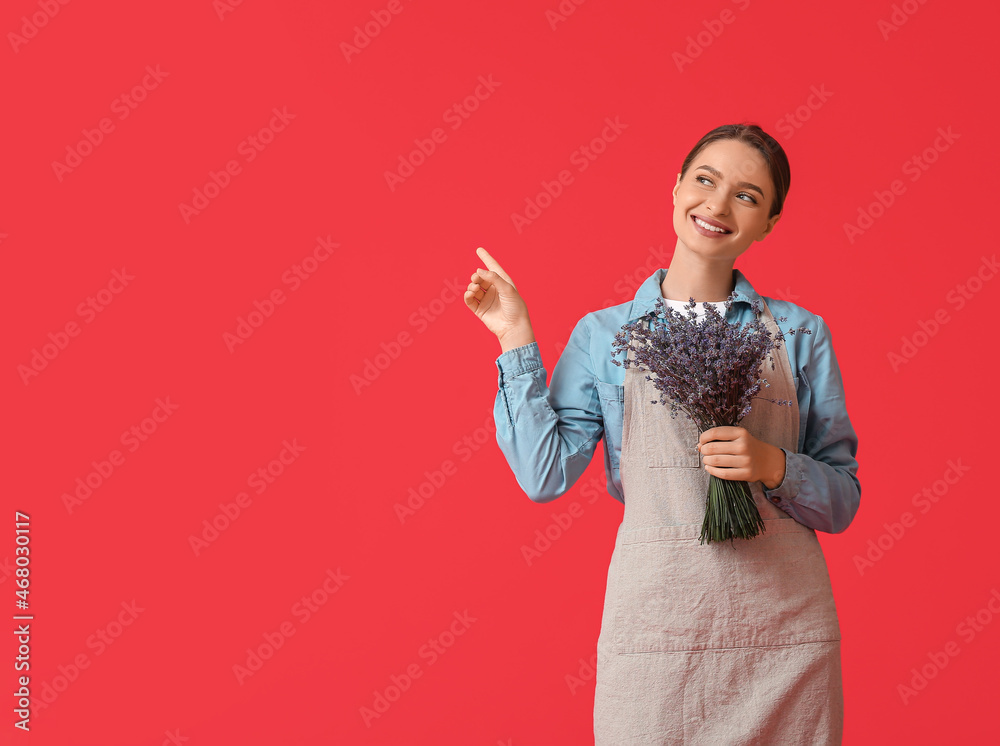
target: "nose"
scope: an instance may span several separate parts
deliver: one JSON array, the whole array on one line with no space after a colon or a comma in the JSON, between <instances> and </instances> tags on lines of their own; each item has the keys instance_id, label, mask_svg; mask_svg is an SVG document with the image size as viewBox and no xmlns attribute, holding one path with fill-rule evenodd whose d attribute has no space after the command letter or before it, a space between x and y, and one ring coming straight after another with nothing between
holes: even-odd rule
<instances>
[{"instance_id":1,"label":"nose","mask_svg":"<svg viewBox=\"0 0 1000 746\"><path fill-rule=\"evenodd\" d=\"M727 202L724 196L718 193L714 193L706 199L706 206L713 215L718 216L722 216L728 214Z\"/></svg>"}]
</instances>

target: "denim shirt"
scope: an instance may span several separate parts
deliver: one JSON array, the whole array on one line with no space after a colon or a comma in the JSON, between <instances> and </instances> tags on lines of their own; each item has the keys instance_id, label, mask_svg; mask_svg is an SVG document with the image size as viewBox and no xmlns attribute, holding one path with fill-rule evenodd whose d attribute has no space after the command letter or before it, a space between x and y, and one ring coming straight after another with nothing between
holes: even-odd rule
<instances>
[{"instance_id":1,"label":"denim shirt","mask_svg":"<svg viewBox=\"0 0 1000 746\"><path fill-rule=\"evenodd\" d=\"M508 350L497 357L498 389L494 405L497 441L520 486L532 501L543 503L556 499L570 489L589 465L599 440L604 439L604 464L609 494L625 503L619 470L623 430L625 369L612 362L612 340L624 324L653 313L667 269L660 268L642 283L633 300L586 314L576 325L554 369L549 386L537 342ZM761 486L768 499L802 524L819 531L839 534L851 523L860 505L857 454L858 438L847 414L842 378L832 344L831 334L823 318L787 301L764 297L774 317L788 317L777 325L783 331L802 326L812 333L784 334L782 346L787 352L797 393L800 421L797 453L782 448L786 461L784 480L772 490ZM755 320L750 301L762 299L738 268L733 270L735 298L725 318L732 323L741 324Z\"/></svg>"}]
</instances>

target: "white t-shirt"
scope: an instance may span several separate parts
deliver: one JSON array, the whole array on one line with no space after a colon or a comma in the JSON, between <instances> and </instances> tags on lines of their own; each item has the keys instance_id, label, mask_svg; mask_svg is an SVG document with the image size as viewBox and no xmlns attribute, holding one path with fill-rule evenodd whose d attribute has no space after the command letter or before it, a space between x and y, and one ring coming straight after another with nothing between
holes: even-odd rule
<instances>
[{"instance_id":1,"label":"white t-shirt","mask_svg":"<svg viewBox=\"0 0 1000 746\"><path fill-rule=\"evenodd\" d=\"M689 301L676 300L670 299L664 299L667 306L687 317L689 309L684 307L691 302ZM694 309L696 316L696 320L701 320L707 312L702 303L698 300ZM718 312L724 318L726 314L725 301L718 302L709 302Z\"/></svg>"}]
</instances>

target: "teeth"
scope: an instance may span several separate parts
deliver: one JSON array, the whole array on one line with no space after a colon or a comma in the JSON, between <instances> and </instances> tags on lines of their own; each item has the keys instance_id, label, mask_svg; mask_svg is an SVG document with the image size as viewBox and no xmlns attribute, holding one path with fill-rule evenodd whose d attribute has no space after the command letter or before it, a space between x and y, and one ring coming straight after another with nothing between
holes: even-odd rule
<instances>
[{"instance_id":1,"label":"teeth","mask_svg":"<svg viewBox=\"0 0 1000 746\"><path fill-rule=\"evenodd\" d=\"M728 233L728 231L711 225L700 219L696 217L694 219L697 224L702 227L706 229L721 233Z\"/></svg>"}]
</instances>

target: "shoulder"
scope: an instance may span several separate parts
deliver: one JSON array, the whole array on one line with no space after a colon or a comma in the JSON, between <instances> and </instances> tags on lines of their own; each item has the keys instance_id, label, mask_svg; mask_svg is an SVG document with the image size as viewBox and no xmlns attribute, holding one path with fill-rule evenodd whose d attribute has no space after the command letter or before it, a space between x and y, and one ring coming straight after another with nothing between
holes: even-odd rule
<instances>
[{"instance_id":1,"label":"shoulder","mask_svg":"<svg viewBox=\"0 0 1000 746\"><path fill-rule=\"evenodd\" d=\"M587 313L580 321L586 321L592 329L597 330L613 328L616 332L629 320L633 306L633 299Z\"/></svg>"},{"instance_id":2,"label":"shoulder","mask_svg":"<svg viewBox=\"0 0 1000 746\"><path fill-rule=\"evenodd\" d=\"M802 306L787 300L777 299L766 296L761 296L767 304L779 327L785 332L790 326L796 328L801 327L811 330L815 335L825 323L822 316Z\"/></svg>"},{"instance_id":3,"label":"shoulder","mask_svg":"<svg viewBox=\"0 0 1000 746\"><path fill-rule=\"evenodd\" d=\"M603 308L586 313L577 323L577 328L574 333L586 334L594 347L602 351L608 348L615 336L629 320L634 301L630 300L625 302Z\"/></svg>"},{"instance_id":4,"label":"shoulder","mask_svg":"<svg viewBox=\"0 0 1000 746\"><path fill-rule=\"evenodd\" d=\"M809 371L810 377L815 366L824 367L829 364L829 358L833 353L830 331L822 315L791 301L763 296L779 328L783 334L783 343L796 376L802 376L804 371Z\"/></svg>"},{"instance_id":5,"label":"shoulder","mask_svg":"<svg viewBox=\"0 0 1000 746\"><path fill-rule=\"evenodd\" d=\"M623 376L623 372L611 363L614 338L628 320L632 305L632 300L585 313L576 323L566 345L556 345L560 355L565 355L564 351L571 351L577 360L583 352L587 358L586 363L601 381L617 380Z\"/></svg>"},{"instance_id":6,"label":"shoulder","mask_svg":"<svg viewBox=\"0 0 1000 746\"><path fill-rule=\"evenodd\" d=\"M776 320L781 316L787 316L786 321L778 321L778 327L783 333L784 345L795 374L811 389L827 391L823 396L832 401L842 396L843 385L837 353L835 349L835 338L824 316L791 302L767 298L768 305ZM794 335L788 334L791 328L795 329ZM809 333L800 332L800 327L806 329Z\"/></svg>"},{"instance_id":7,"label":"shoulder","mask_svg":"<svg viewBox=\"0 0 1000 746\"><path fill-rule=\"evenodd\" d=\"M822 315L790 301L762 296L767 304L778 326L785 335L785 340L796 342L796 347L800 349L811 350L821 347L827 347L831 345L831 332L826 320ZM795 329L795 333L791 335L787 332L791 329Z\"/></svg>"}]
</instances>

